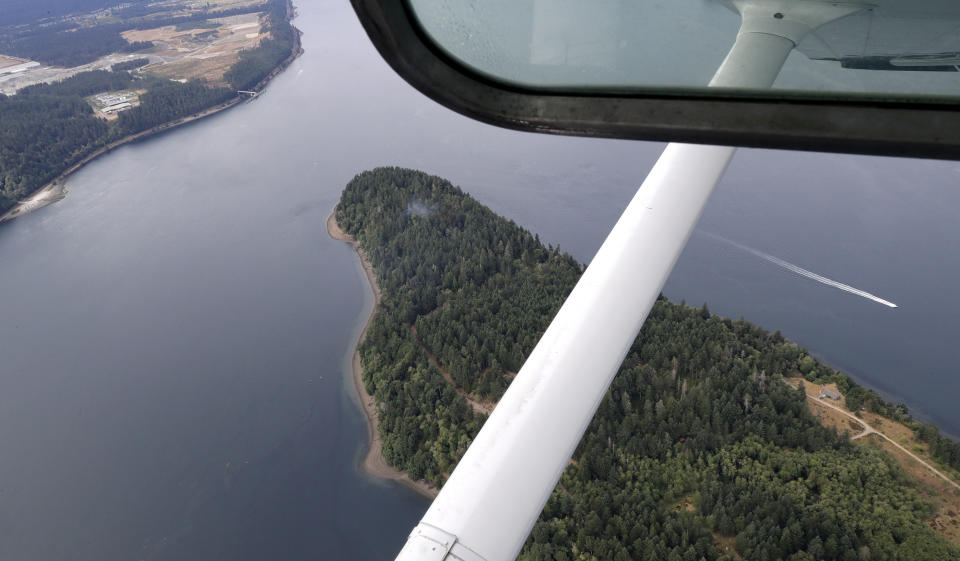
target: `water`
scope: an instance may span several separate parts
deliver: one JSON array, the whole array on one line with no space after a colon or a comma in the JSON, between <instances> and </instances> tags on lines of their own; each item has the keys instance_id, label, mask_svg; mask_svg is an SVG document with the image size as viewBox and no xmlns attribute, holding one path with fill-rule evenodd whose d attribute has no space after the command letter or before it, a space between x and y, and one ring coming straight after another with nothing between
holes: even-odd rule
<instances>
[{"instance_id":1,"label":"water","mask_svg":"<svg viewBox=\"0 0 960 561\"><path fill-rule=\"evenodd\" d=\"M708 301L714 311L736 317L743 316L800 342L821 358L893 400L905 402L918 417L938 423L949 434L960 435L960 415L954 406L960 393L960 380L955 374L958 361L956 320L960 307L954 289L960 276L960 258L954 248L959 232L951 211L960 205L960 167L957 163L773 152L751 152L737 157L699 227L897 303L897 310L815 282L703 235L695 235L666 289L667 295L684 297L693 302Z\"/></svg>"},{"instance_id":2,"label":"water","mask_svg":"<svg viewBox=\"0 0 960 561\"><path fill-rule=\"evenodd\" d=\"M663 146L655 144L540 136L500 130L461 118L427 100L396 78L372 49L345 2L303 2L298 20L306 52L255 101L163 135L119 149L70 178L67 199L0 227L0 293L4 294L0 352L0 559L107 560L390 559L427 505L405 487L370 480L356 469L366 436L365 422L350 396L345 368L352 341L371 302L352 249L328 238L323 225L343 186L356 172L378 165L406 165L447 177L492 207L587 262ZM957 164L742 150L710 203L700 228L897 303L895 310L815 282L704 235L695 235L665 290L667 295L780 330L864 382L906 402L954 433L960 433L960 415L953 406L960 384L953 372L958 304L953 292L960 265L952 246L959 228L950 211L960 207Z\"/></svg>"}]
</instances>

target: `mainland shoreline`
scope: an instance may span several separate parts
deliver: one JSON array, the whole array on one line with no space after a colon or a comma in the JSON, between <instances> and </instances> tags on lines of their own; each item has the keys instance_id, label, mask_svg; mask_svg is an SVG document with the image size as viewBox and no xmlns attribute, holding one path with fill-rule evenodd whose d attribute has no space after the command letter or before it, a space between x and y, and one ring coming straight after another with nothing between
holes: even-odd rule
<instances>
[{"instance_id":1,"label":"mainland shoreline","mask_svg":"<svg viewBox=\"0 0 960 561\"><path fill-rule=\"evenodd\" d=\"M164 131L214 114L238 104L243 99L238 96L223 103L186 117L182 117L173 121L159 125L145 131L124 137L100 148L85 157L61 173L52 180L24 198L2 215L0 215L0 223L25 215L64 198L66 189L65 181L71 175L91 162L121 146Z\"/></svg>"},{"instance_id":2,"label":"mainland shoreline","mask_svg":"<svg viewBox=\"0 0 960 561\"><path fill-rule=\"evenodd\" d=\"M121 146L212 115L251 99L239 94L225 102L208 108L196 113L161 124L144 131L127 136L99 148L56 176L54 179L27 195L4 213L0 215L0 223L25 215L62 199L66 196L66 179L89 163ZM294 32L295 42L289 56L254 86L253 90L259 95L267 84L304 52L300 38L303 32L291 25ZM288 22L296 15L292 1L288 0Z\"/></svg>"},{"instance_id":3,"label":"mainland shoreline","mask_svg":"<svg viewBox=\"0 0 960 561\"><path fill-rule=\"evenodd\" d=\"M390 466L383 457L381 437L377 428L378 414L375 399L367 391L362 379L362 367L358 350L381 299L381 292L376 280L371 263L367 259L364 252L354 238L343 231L336 222L334 207L326 222L326 229L331 238L350 244L359 256L367 281L374 296L374 304L353 347L351 362L351 376L356 397L362 406L368 427L369 446L362 463L363 470L372 477L393 480L409 487L426 498L433 499L439 494L437 488L423 481L416 481L409 477L408 473Z\"/></svg>"}]
</instances>

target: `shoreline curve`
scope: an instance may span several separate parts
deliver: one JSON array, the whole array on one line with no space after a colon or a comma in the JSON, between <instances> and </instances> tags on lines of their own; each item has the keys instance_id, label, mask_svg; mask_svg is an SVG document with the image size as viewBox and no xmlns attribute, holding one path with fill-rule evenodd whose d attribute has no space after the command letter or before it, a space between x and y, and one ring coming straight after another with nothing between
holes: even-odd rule
<instances>
[{"instance_id":1,"label":"shoreline curve","mask_svg":"<svg viewBox=\"0 0 960 561\"><path fill-rule=\"evenodd\" d=\"M378 416L375 399L366 390L362 377L362 367L358 350L381 299L381 293L371 264L355 239L341 230L335 219L336 207L326 220L326 229L331 238L350 244L359 256L367 281L374 296L374 304L354 345L351 360L351 375L355 396L359 402L367 420L369 445L361 465L363 471L371 477L396 481L412 489L425 498L432 499L438 495L438 488L423 481L414 481L406 471L396 469L388 464L382 454L382 442L377 426Z\"/></svg>"},{"instance_id":2,"label":"shoreline curve","mask_svg":"<svg viewBox=\"0 0 960 561\"><path fill-rule=\"evenodd\" d=\"M22 198L12 207L0 215L0 224L25 215L63 199L66 195L66 181L68 177L96 159L122 146L210 116L230 108L249 99L239 94L224 102L189 115L169 121L140 132L129 135L101 147L89 154L45 184ZM290 55L253 87L253 91L261 93L268 83L283 71L304 52L301 42L302 31L291 24L295 39ZM287 0L288 18L292 18L296 14L291 0Z\"/></svg>"}]
</instances>

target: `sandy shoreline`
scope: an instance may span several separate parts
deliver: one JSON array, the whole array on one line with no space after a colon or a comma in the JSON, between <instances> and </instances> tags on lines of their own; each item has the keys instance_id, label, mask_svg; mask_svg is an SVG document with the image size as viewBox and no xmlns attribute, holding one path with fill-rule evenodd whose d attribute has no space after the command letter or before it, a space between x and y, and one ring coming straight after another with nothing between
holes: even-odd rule
<instances>
[{"instance_id":1,"label":"sandy shoreline","mask_svg":"<svg viewBox=\"0 0 960 561\"><path fill-rule=\"evenodd\" d=\"M365 472L374 477L393 480L408 486L429 499L436 497L438 490L426 482L412 480L405 471L398 470L388 465L382 454L381 439L377 427L377 411L375 399L367 392L362 379L362 369L358 347L364 336L381 298L381 293L370 263L366 258L364 253L355 240L340 229L336 222L334 210L327 219L326 225L328 233L333 239L350 243L360 257L364 272L375 299L373 307L354 346L351 362L351 369L353 384L357 397L361 404L367 420L370 445L363 461L363 468Z\"/></svg>"},{"instance_id":2,"label":"sandy shoreline","mask_svg":"<svg viewBox=\"0 0 960 561\"><path fill-rule=\"evenodd\" d=\"M53 203L65 197L66 193L65 185L62 180L59 178L39 189L29 196L21 200L4 214L0 215L0 223L16 218Z\"/></svg>"}]
</instances>

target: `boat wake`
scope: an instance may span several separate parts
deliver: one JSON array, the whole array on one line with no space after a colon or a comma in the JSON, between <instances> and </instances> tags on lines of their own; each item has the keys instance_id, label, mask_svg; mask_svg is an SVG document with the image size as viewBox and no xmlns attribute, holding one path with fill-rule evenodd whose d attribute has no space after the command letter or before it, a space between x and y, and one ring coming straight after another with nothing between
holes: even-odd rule
<instances>
[{"instance_id":1,"label":"boat wake","mask_svg":"<svg viewBox=\"0 0 960 561\"><path fill-rule=\"evenodd\" d=\"M881 304L891 308L898 308L896 304L867 292L810 271L774 256L715 234L698 229L697 231L709 237L735 247L776 265L810 279Z\"/></svg>"}]
</instances>

